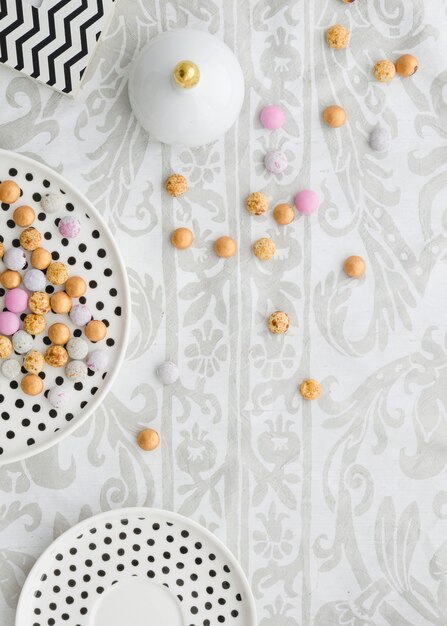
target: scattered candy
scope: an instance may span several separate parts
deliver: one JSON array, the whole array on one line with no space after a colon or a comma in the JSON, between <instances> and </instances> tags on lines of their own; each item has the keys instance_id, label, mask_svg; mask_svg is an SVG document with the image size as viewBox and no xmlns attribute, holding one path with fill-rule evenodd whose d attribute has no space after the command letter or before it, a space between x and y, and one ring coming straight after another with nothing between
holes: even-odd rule
<instances>
[{"instance_id":1,"label":"scattered candy","mask_svg":"<svg viewBox=\"0 0 447 626\"><path fill-rule=\"evenodd\" d=\"M281 225L285 225L289 224L293 221L294 217L294 211L292 207L288 204L282 203L275 207L273 212L273 216L276 222Z\"/></svg>"},{"instance_id":2,"label":"scattered candy","mask_svg":"<svg viewBox=\"0 0 447 626\"><path fill-rule=\"evenodd\" d=\"M68 239L72 239L77 237L81 231L81 226L79 220L73 216L67 216L62 218L59 222L58 227L61 236Z\"/></svg>"},{"instance_id":3,"label":"scattered candy","mask_svg":"<svg viewBox=\"0 0 447 626\"><path fill-rule=\"evenodd\" d=\"M189 248L192 244L193 240L193 234L188 228L182 227L173 231L171 235L171 242L174 247L181 250Z\"/></svg>"},{"instance_id":4,"label":"scattered candy","mask_svg":"<svg viewBox=\"0 0 447 626\"><path fill-rule=\"evenodd\" d=\"M253 215L260 215L266 212L269 205L269 201L266 195L261 192L253 192L247 197L246 202L246 207L249 212Z\"/></svg>"},{"instance_id":5,"label":"scattered candy","mask_svg":"<svg viewBox=\"0 0 447 626\"><path fill-rule=\"evenodd\" d=\"M41 206L44 212L48 214L53 214L58 213L64 210L65 204L64 198L62 194L50 193L43 196L41 200Z\"/></svg>"},{"instance_id":6,"label":"scattered candy","mask_svg":"<svg viewBox=\"0 0 447 626\"><path fill-rule=\"evenodd\" d=\"M21 367L19 362L14 359L8 359L2 363L1 370L4 377L10 380L16 379L19 375L21 371Z\"/></svg>"},{"instance_id":7,"label":"scattered candy","mask_svg":"<svg viewBox=\"0 0 447 626\"><path fill-rule=\"evenodd\" d=\"M20 196L20 187L14 181L8 180L4 180L0 185L0 202L8 204L12 204L18 200Z\"/></svg>"},{"instance_id":8,"label":"scattered candy","mask_svg":"<svg viewBox=\"0 0 447 626\"><path fill-rule=\"evenodd\" d=\"M32 294L29 298L28 305L32 312L36 314L43 315L47 314L51 310L50 303L50 299L49 295L44 292L39 291Z\"/></svg>"},{"instance_id":9,"label":"scattered candy","mask_svg":"<svg viewBox=\"0 0 447 626\"><path fill-rule=\"evenodd\" d=\"M35 218L35 212L29 205L23 205L18 207L14 210L13 219L17 226L22 227L29 227L34 222Z\"/></svg>"},{"instance_id":10,"label":"scattered candy","mask_svg":"<svg viewBox=\"0 0 447 626\"><path fill-rule=\"evenodd\" d=\"M107 333L107 328L103 321L99 320L90 320L85 327L84 332L86 336L90 341L94 343L98 342L102 340L106 337Z\"/></svg>"},{"instance_id":11,"label":"scattered candy","mask_svg":"<svg viewBox=\"0 0 447 626\"><path fill-rule=\"evenodd\" d=\"M0 334L10 336L17 332L20 326L20 319L16 314L9 311L0 312Z\"/></svg>"},{"instance_id":12,"label":"scattered candy","mask_svg":"<svg viewBox=\"0 0 447 626\"><path fill-rule=\"evenodd\" d=\"M67 363L68 359L68 354L64 347L57 345L52 345L46 350L45 355L45 362L52 367L58 368L63 366Z\"/></svg>"},{"instance_id":13,"label":"scattered candy","mask_svg":"<svg viewBox=\"0 0 447 626\"><path fill-rule=\"evenodd\" d=\"M63 284L68 280L69 274L67 266L61 262L55 262L50 264L47 270L46 277L48 281L54 285L59 286Z\"/></svg>"},{"instance_id":14,"label":"scattered candy","mask_svg":"<svg viewBox=\"0 0 447 626\"><path fill-rule=\"evenodd\" d=\"M288 315L284 312L280 311L276 311L271 314L267 321L268 329L274 334L283 334L287 332L289 328L290 324L290 320Z\"/></svg>"},{"instance_id":15,"label":"scattered candy","mask_svg":"<svg viewBox=\"0 0 447 626\"><path fill-rule=\"evenodd\" d=\"M344 125L346 121L346 114L345 110L341 107L337 105L329 105L323 112L323 120L329 127L334 128L338 128Z\"/></svg>"},{"instance_id":16,"label":"scattered candy","mask_svg":"<svg viewBox=\"0 0 447 626\"><path fill-rule=\"evenodd\" d=\"M318 398L321 394L321 387L317 380L311 379L305 379L301 384L299 388L301 394L304 399L309 400L313 400Z\"/></svg>"},{"instance_id":17,"label":"scattered candy","mask_svg":"<svg viewBox=\"0 0 447 626\"><path fill-rule=\"evenodd\" d=\"M2 285L5 289L12 289L17 287L21 284L22 280L21 275L19 272L11 270L5 270L0 276L0 281Z\"/></svg>"},{"instance_id":18,"label":"scattered candy","mask_svg":"<svg viewBox=\"0 0 447 626\"><path fill-rule=\"evenodd\" d=\"M274 257L276 249L275 243L269 238L264 237L257 240L253 245L253 251L256 257L262 260L268 260Z\"/></svg>"},{"instance_id":19,"label":"scattered candy","mask_svg":"<svg viewBox=\"0 0 447 626\"><path fill-rule=\"evenodd\" d=\"M92 319L92 315L90 310L87 305L82 304L78 304L73 306L70 312L70 318L73 323L77 326L84 326Z\"/></svg>"},{"instance_id":20,"label":"scattered candy","mask_svg":"<svg viewBox=\"0 0 447 626\"><path fill-rule=\"evenodd\" d=\"M107 368L108 364L108 357L107 353L103 350L94 350L88 355L87 362L87 367L94 372L98 372L103 371Z\"/></svg>"},{"instance_id":21,"label":"scattered candy","mask_svg":"<svg viewBox=\"0 0 447 626\"><path fill-rule=\"evenodd\" d=\"M371 132L369 140L370 147L375 151L382 152L389 150L390 142L390 135L387 129L379 126L379 127L374 128Z\"/></svg>"},{"instance_id":22,"label":"scattered candy","mask_svg":"<svg viewBox=\"0 0 447 626\"><path fill-rule=\"evenodd\" d=\"M53 294L50 298L50 303L51 309L54 313L59 314L68 314L72 307L72 300L68 294L64 291L60 291Z\"/></svg>"},{"instance_id":23,"label":"scattered candy","mask_svg":"<svg viewBox=\"0 0 447 626\"><path fill-rule=\"evenodd\" d=\"M73 298L77 298L81 297L86 293L87 287L86 283L82 277L76 276L68 278L65 284L65 290L68 295Z\"/></svg>"},{"instance_id":24,"label":"scattered candy","mask_svg":"<svg viewBox=\"0 0 447 626\"><path fill-rule=\"evenodd\" d=\"M417 72L419 64L417 58L409 54L405 54L398 59L395 64L396 71L399 76L404 77L408 77L413 75Z\"/></svg>"},{"instance_id":25,"label":"scattered candy","mask_svg":"<svg viewBox=\"0 0 447 626\"><path fill-rule=\"evenodd\" d=\"M318 196L314 191L310 190L304 190L295 195L294 201L295 206L299 213L306 215L310 215L318 209L319 205L319 200Z\"/></svg>"},{"instance_id":26,"label":"scattered candy","mask_svg":"<svg viewBox=\"0 0 447 626\"><path fill-rule=\"evenodd\" d=\"M16 271L20 270L24 268L26 264L26 258L24 253L22 249L16 248L9 248L5 253L3 259L4 263L7 268L11 270Z\"/></svg>"},{"instance_id":27,"label":"scattered candy","mask_svg":"<svg viewBox=\"0 0 447 626\"><path fill-rule=\"evenodd\" d=\"M12 352L13 348L11 340L7 337L2 335L0 335L0 358L3 359L9 357Z\"/></svg>"},{"instance_id":28,"label":"scattered candy","mask_svg":"<svg viewBox=\"0 0 447 626\"><path fill-rule=\"evenodd\" d=\"M366 267L365 261L359 256L354 255L349 257L345 260L343 265L343 269L346 275L352 278L360 278L364 274Z\"/></svg>"},{"instance_id":29,"label":"scattered candy","mask_svg":"<svg viewBox=\"0 0 447 626\"><path fill-rule=\"evenodd\" d=\"M171 361L166 361L159 366L156 371L157 376L162 384L167 385L173 384L178 380L179 376L178 366Z\"/></svg>"},{"instance_id":30,"label":"scattered candy","mask_svg":"<svg viewBox=\"0 0 447 626\"><path fill-rule=\"evenodd\" d=\"M87 365L82 361L77 360L73 360L68 362L65 368L65 373L68 379L74 382L82 382L87 377L88 373Z\"/></svg>"},{"instance_id":31,"label":"scattered candy","mask_svg":"<svg viewBox=\"0 0 447 626\"><path fill-rule=\"evenodd\" d=\"M269 152L265 155L264 162L265 168L270 172L274 174L279 174L285 171L287 167L288 163L286 155L280 150L277 150Z\"/></svg>"},{"instance_id":32,"label":"scattered candy","mask_svg":"<svg viewBox=\"0 0 447 626\"><path fill-rule=\"evenodd\" d=\"M38 248L41 242L41 235L39 231L33 227L29 227L22 231L19 239L21 247L29 251L33 251Z\"/></svg>"},{"instance_id":33,"label":"scattered candy","mask_svg":"<svg viewBox=\"0 0 447 626\"><path fill-rule=\"evenodd\" d=\"M270 105L265 107L261 110L259 118L261 123L263 127L269 130L276 130L280 128L284 125L285 119L284 111L278 106L274 105Z\"/></svg>"},{"instance_id":34,"label":"scattered candy","mask_svg":"<svg viewBox=\"0 0 447 626\"><path fill-rule=\"evenodd\" d=\"M48 268L52 261L52 257L51 253L47 250L43 248L37 247L32 253L30 259L31 265L36 269L40 270L44 270Z\"/></svg>"},{"instance_id":35,"label":"scattered candy","mask_svg":"<svg viewBox=\"0 0 447 626\"><path fill-rule=\"evenodd\" d=\"M160 438L158 434L155 430L148 428L140 432L137 437L137 442L140 448L145 451L152 451L158 447L160 442Z\"/></svg>"},{"instance_id":36,"label":"scattered candy","mask_svg":"<svg viewBox=\"0 0 447 626\"><path fill-rule=\"evenodd\" d=\"M24 290L19 288L15 288L7 291L5 295L4 302L5 306L10 312L15 313L21 313L27 309L28 305L28 294Z\"/></svg>"},{"instance_id":37,"label":"scattered candy","mask_svg":"<svg viewBox=\"0 0 447 626\"><path fill-rule=\"evenodd\" d=\"M28 314L25 318L23 324L25 331L32 335L36 335L41 333L45 330L46 324L45 318L39 314Z\"/></svg>"},{"instance_id":38,"label":"scattered candy","mask_svg":"<svg viewBox=\"0 0 447 626\"><path fill-rule=\"evenodd\" d=\"M23 330L19 330L12 336L12 344L15 352L21 354L28 352L32 348L34 340L30 334Z\"/></svg>"},{"instance_id":39,"label":"scattered candy","mask_svg":"<svg viewBox=\"0 0 447 626\"><path fill-rule=\"evenodd\" d=\"M336 24L328 29L326 33L326 40L328 44L331 48L338 49L343 49L347 47L349 43L350 35L349 30L342 25Z\"/></svg>"},{"instance_id":40,"label":"scattered candy","mask_svg":"<svg viewBox=\"0 0 447 626\"><path fill-rule=\"evenodd\" d=\"M71 334L70 330L66 324L60 323L53 323L48 329L48 336L51 341L54 345L64 345L70 340Z\"/></svg>"},{"instance_id":41,"label":"scattered candy","mask_svg":"<svg viewBox=\"0 0 447 626\"><path fill-rule=\"evenodd\" d=\"M88 352L88 344L84 339L80 338L73 338L68 341L66 348L70 357L71 358L77 360L82 360L87 356Z\"/></svg>"},{"instance_id":42,"label":"scattered candy","mask_svg":"<svg viewBox=\"0 0 447 626\"><path fill-rule=\"evenodd\" d=\"M23 276L23 283L26 288L30 291L35 292L40 292L44 290L46 285L46 279L45 275L42 271L33 268L25 272Z\"/></svg>"},{"instance_id":43,"label":"scattered candy","mask_svg":"<svg viewBox=\"0 0 447 626\"><path fill-rule=\"evenodd\" d=\"M65 406L69 403L70 397L70 392L66 388L57 386L51 389L48 394L48 400L53 407L57 409Z\"/></svg>"},{"instance_id":44,"label":"scattered candy","mask_svg":"<svg viewBox=\"0 0 447 626\"><path fill-rule=\"evenodd\" d=\"M45 364L45 360L43 354L36 350L32 350L27 353L24 359L23 364L24 369L29 373L34 374L39 374L44 368Z\"/></svg>"},{"instance_id":45,"label":"scattered candy","mask_svg":"<svg viewBox=\"0 0 447 626\"><path fill-rule=\"evenodd\" d=\"M214 251L217 256L225 258L230 258L236 253L237 249L237 245L235 241L230 237L226 236L222 236L214 242Z\"/></svg>"},{"instance_id":46,"label":"scattered candy","mask_svg":"<svg viewBox=\"0 0 447 626\"><path fill-rule=\"evenodd\" d=\"M389 82L395 77L396 71L395 64L388 60L381 60L375 64L373 70L373 74L376 80L380 82Z\"/></svg>"},{"instance_id":47,"label":"scattered candy","mask_svg":"<svg viewBox=\"0 0 447 626\"><path fill-rule=\"evenodd\" d=\"M21 388L24 393L28 395L35 396L40 394L43 390L44 385L42 379L38 375L28 373L21 381Z\"/></svg>"},{"instance_id":48,"label":"scattered candy","mask_svg":"<svg viewBox=\"0 0 447 626\"><path fill-rule=\"evenodd\" d=\"M186 192L188 188L188 183L186 179L183 175L179 174L173 174L167 178L165 185L165 189L171 196L176 197L180 196Z\"/></svg>"}]
</instances>

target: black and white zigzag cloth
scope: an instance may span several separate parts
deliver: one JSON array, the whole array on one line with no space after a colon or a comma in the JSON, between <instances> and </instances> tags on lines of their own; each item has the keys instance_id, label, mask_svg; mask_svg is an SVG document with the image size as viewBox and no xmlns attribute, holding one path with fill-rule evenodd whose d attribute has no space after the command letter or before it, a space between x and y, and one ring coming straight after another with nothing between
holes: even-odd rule
<instances>
[{"instance_id":1,"label":"black and white zigzag cloth","mask_svg":"<svg viewBox=\"0 0 447 626\"><path fill-rule=\"evenodd\" d=\"M39 8L32 6L24 0L0 0L0 62L1 62L67 94L73 94L79 85L93 51L114 5L114 0L45 0Z\"/></svg>"}]
</instances>

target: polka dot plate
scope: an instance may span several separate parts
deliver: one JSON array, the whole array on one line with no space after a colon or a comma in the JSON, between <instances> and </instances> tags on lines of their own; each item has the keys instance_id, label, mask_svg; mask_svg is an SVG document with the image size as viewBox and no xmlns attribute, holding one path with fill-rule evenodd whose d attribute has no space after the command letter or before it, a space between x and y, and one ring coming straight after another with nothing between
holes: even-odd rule
<instances>
[{"instance_id":1,"label":"polka dot plate","mask_svg":"<svg viewBox=\"0 0 447 626\"><path fill-rule=\"evenodd\" d=\"M99 214L85 197L53 170L31 159L8 151L0 150L0 180L13 180L21 187L21 198L12 205L2 204L0 212L2 220L0 239L6 249L19 246L19 237L22 230L12 220L14 209L23 204L31 206L37 215L33 225L42 235L41 245L52 253L53 260L64 262L72 276L81 276L89 286L84 298L72 302L86 303L95 319L103 320L107 327L107 337L95 344L88 341L89 350L104 349L108 357L108 370L96 373L89 370L85 381L73 383L66 380L64 368L54 368L46 365L40 377L44 379L44 393L33 397L23 394L19 383L25 372L23 368L16 380L9 380L0 374L0 465L29 457L54 445L83 423L103 400L122 362L127 341L130 316L130 299L126 272L112 235ZM65 208L60 214L46 214L41 210L40 201L43 195L51 192L64 194ZM71 215L81 222L81 232L76 238L68 240L61 237L58 228L59 219ZM69 389L70 401L62 410L53 408L46 397L48 390L57 385ZM73 325L68 315L49 313L46 317L46 328L56 322L62 322L70 328L72 336L81 336L86 339L82 329ZM45 331L34 338L33 348L43 353L51 343ZM55 287L47 281L45 290L51 295L55 291L63 290L63 286ZM4 307L5 290L0 288L0 305ZM22 363L23 355L13 354L12 357ZM29 266L30 252L25 252Z\"/></svg>"},{"instance_id":2,"label":"polka dot plate","mask_svg":"<svg viewBox=\"0 0 447 626\"><path fill-rule=\"evenodd\" d=\"M146 508L129 508L104 513L82 522L60 536L39 558L24 585L17 610L16 626L217 626L256 626L255 604L248 583L240 566L226 547L208 530L184 517L174 513Z\"/></svg>"}]
</instances>

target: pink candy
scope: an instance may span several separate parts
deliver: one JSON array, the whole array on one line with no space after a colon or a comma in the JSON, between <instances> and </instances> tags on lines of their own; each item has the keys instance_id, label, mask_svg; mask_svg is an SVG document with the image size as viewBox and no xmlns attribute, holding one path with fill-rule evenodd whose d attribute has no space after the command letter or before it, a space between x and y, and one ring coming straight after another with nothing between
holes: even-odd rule
<instances>
[{"instance_id":1,"label":"pink candy","mask_svg":"<svg viewBox=\"0 0 447 626\"><path fill-rule=\"evenodd\" d=\"M0 313L0 334L9 336L15 334L19 328L20 324L19 317L15 314L9 311L5 311Z\"/></svg>"},{"instance_id":2,"label":"pink candy","mask_svg":"<svg viewBox=\"0 0 447 626\"><path fill-rule=\"evenodd\" d=\"M310 215L318 209L319 205L319 200L318 196L314 191L310 190L304 190L295 195L294 201L297 211L304 215Z\"/></svg>"},{"instance_id":3,"label":"pink candy","mask_svg":"<svg viewBox=\"0 0 447 626\"><path fill-rule=\"evenodd\" d=\"M278 106L274 105L270 105L263 108L260 113L260 121L263 127L270 130L276 130L282 127L285 120L285 116L283 110Z\"/></svg>"},{"instance_id":4,"label":"pink candy","mask_svg":"<svg viewBox=\"0 0 447 626\"><path fill-rule=\"evenodd\" d=\"M77 218L70 216L66 216L60 220L58 227L61 235L66 238L70 239L74 238L78 236L81 230L80 222Z\"/></svg>"},{"instance_id":5,"label":"pink candy","mask_svg":"<svg viewBox=\"0 0 447 626\"><path fill-rule=\"evenodd\" d=\"M8 310L13 313L21 313L27 309L28 303L28 294L23 290L19 288L15 288L8 291L5 296L5 305Z\"/></svg>"}]
</instances>

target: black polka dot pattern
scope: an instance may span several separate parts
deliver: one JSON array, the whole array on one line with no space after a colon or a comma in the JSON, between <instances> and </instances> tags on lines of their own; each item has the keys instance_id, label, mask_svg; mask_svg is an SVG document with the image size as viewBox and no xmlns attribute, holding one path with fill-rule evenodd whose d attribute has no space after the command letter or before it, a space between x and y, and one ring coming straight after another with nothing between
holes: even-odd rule
<instances>
[{"instance_id":1,"label":"black polka dot pattern","mask_svg":"<svg viewBox=\"0 0 447 626\"><path fill-rule=\"evenodd\" d=\"M172 598L178 605L185 625L226 624L233 626L256 626L256 618L248 600L249 592L248 585L238 566L216 539L205 530L191 525L186 518L176 517L169 513L127 509L108 513L86 521L67 532L59 542L57 551L50 547L40 560L27 584L32 596L17 617L20 623L29 623L35 626L45 626L55 619L55 625L64 622L72 626L89 623L89 617L102 600L101 596L114 585L133 577L162 585L171 592ZM204 565L196 566L193 558L200 550L203 557ZM79 614L87 616L87 621L79 621Z\"/></svg>"},{"instance_id":2,"label":"black polka dot pattern","mask_svg":"<svg viewBox=\"0 0 447 626\"><path fill-rule=\"evenodd\" d=\"M0 396L0 465L24 458L40 451L70 432L85 419L95 404L100 402L119 363L119 356L124 351L125 321L116 311L126 306L126 275L115 252L115 247L99 216L88 208L80 194L64 191L64 185L57 175L41 171L41 166L37 162L33 168L16 154L14 167L4 163L0 169L0 180L2 169L17 181L23 192L21 202L32 205L37 216L33 225L43 236L42 246L51 252L53 260L65 262L70 274L82 276L86 282L91 284L82 300L91 309L93 318L107 321L108 334L106 339L96 344L89 342L81 329L74 326L68 317L49 313L46 317L47 327L56 321L66 323L70 328L73 336L80 336L86 339L90 350L102 349L107 352L110 366L106 372L88 372L89 376L85 381L73 383L65 379L64 368L52 368L48 366L39 375L44 382L45 393L36 397L27 396L22 392L19 384L23 374L13 381L3 379L3 388L7 388L9 393ZM16 205L2 205L4 222L1 239L6 249L20 245L18 237L22 229L15 226L12 215ZM64 192L65 207L60 215L48 215L42 211L39 202L46 193ZM63 240L56 225L64 215L75 215L81 223L81 233L76 239ZM70 393L70 402L61 409L54 409L47 400L48 390L57 385L67 387ZM43 352L52 344L46 333L34 337L33 348ZM62 288L47 284L44 290L50 295ZM0 311L4 308L5 289L0 290ZM7 419L6 415L13 415L15 420ZM19 355L13 353L12 357L21 360Z\"/></svg>"}]
</instances>

